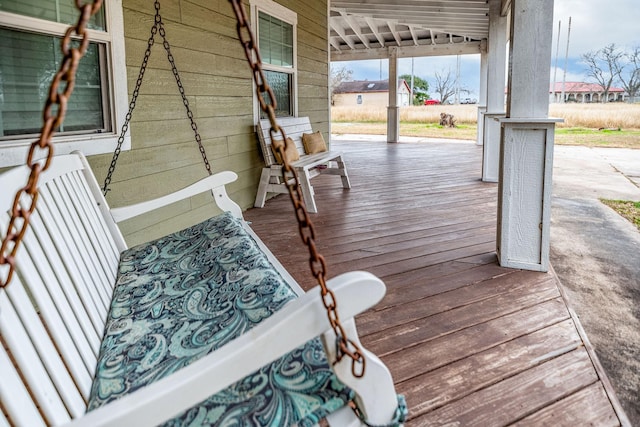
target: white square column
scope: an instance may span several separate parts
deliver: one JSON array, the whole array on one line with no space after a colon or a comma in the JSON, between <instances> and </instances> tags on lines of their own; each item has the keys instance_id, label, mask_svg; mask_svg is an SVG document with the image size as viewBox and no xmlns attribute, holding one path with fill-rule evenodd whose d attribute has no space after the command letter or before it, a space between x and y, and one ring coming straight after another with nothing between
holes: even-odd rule
<instances>
[{"instance_id":1,"label":"white square column","mask_svg":"<svg viewBox=\"0 0 640 427\"><path fill-rule=\"evenodd\" d=\"M498 119L501 126L501 140L499 180L497 250L500 266L547 272L549 266L549 244L554 137L555 123L562 120L548 118L550 65L552 44L553 0L512 0L509 83L506 118Z\"/></svg>"},{"instance_id":2,"label":"white square column","mask_svg":"<svg viewBox=\"0 0 640 427\"><path fill-rule=\"evenodd\" d=\"M501 15L501 0L489 0L489 37L487 45L487 88L486 109L482 117L482 123L477 126L482 126L483 134L482 138L483 150L482 180L486 182L497 182L499 173L500 137L500 125L494 118L505 116L505 96L507 51L506 50L507 40L508 18Z\"/></svg>"},{"instance_id":3,"label":"white square column","mask_svg":"<svg viewBox=\"0 0 640 427\"><path fill-rule=\"evenodd\" d=\"M389 96L387 116L387 143L395 143L399 142L399 122L400 122L398 102L398 76L397 72L398 64L398 55L396 47L390 47L389 52Z\"/></svg>"}]
</instances>

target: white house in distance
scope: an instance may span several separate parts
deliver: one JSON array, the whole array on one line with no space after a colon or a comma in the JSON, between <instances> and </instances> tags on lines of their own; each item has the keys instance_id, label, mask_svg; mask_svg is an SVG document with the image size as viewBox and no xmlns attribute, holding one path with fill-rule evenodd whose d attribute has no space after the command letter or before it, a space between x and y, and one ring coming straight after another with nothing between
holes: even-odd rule
<instances>
[{"instance_id":1,"label":"white house in distance","mask_svg":"<svg viewBox=\"0 0 640 427\"><path fill-rule=\"evenodd\" d=\"M373 81L368 81L353 81L343 82L333 91L332 105L337 106L351 106L384 107L388 106L389 100L389 80ZM397 102L398 106L407 106L411 105L411 91L409 86L404 79L399 79L398 83Z\"/></svg>"},{"instance_id":2,"label":"white house in distance","mask_svg":"<svg viewBox=\"0 0 640 427\"><path fill-rule=\"evenodd\" d=\"M564 82L564 98L565 102L578 102L583 103L604 102L604 90L602 86L598 84L579 82ZM611 87L609 90L607 102L620 102L625 101L627 96L623 88ZM550 86L550 102L561 102L562 98L563 86L562 82L556 82L554 87Z\"/></svg>"}]
</instances>

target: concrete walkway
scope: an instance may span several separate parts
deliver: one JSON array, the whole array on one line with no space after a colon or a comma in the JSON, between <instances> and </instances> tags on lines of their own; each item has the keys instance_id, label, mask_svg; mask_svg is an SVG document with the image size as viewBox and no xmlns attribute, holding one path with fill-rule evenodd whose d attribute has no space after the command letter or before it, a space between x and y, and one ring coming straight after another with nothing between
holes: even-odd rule
<instances>
[{"instance_id":1,"label":"concrete walkway","mask_svg":"<svg viewBox=\"0 0 640 427\"><path fill-rule=\"evenodd\" d=\"M640 201L640 150L555 146L554 178L551 237L551 263L566 290L570 304L578 316L601 362L632 425L640 426L640 232L627 220L599 201L600 198Z\"/></svg>"}]
</instances>

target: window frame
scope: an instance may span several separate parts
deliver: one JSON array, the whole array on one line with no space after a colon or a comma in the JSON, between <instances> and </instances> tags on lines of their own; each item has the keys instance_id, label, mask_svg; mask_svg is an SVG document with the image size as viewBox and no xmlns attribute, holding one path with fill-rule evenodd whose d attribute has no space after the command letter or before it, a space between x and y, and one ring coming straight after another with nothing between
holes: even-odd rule
<instances>
[{"instance_id":1,"label":"window frame","mask_svg":"<svg viewBox=\"0 0 640 427\"><path fill-rule=\"evenodd\" d=\"M272 0L250 0L251 25L255 33L256 42L259 44L259 26L258 21L259 11L292 25L293 39L293 67L288 67L278 66L265 63L262 64L264 70L286 73L292 76L291 100L293 117L298 117L298 74L297 51L297 13L279 4ZM255 93L256 89L255 82L253 82L253 107L254 123L257 124L260 119L260 107L257 97Z\"/></svg>"},{"instance_id":2,"label":"window frame","mask_svg":"<svg viewBox=\"0 0 640 427\"><path fill-rule=\"evenodd\" d=\"M108 99L102 99L107 121L111 127L110 131L99 133L84 133L54 134L53 138L55 154L67 154L77 150L88 156L97 154L112 153L115 149L128 107L127 79L125 53L123 9L121 0L104 1L106 31L87 29L89 40L105 46L106 56L103 69L107 69L107 75L102 78L108 84L103 90L108 95ZM22 31L51 36L63 36L69 25L8 12L0 11L0 26L9 30ZM14 139L0 140L0 168L24 164L30 146L34 138L23 137ZM124 139L122 150L131 150L131 137L128 133Z\"/></svg>"}]
</instances>

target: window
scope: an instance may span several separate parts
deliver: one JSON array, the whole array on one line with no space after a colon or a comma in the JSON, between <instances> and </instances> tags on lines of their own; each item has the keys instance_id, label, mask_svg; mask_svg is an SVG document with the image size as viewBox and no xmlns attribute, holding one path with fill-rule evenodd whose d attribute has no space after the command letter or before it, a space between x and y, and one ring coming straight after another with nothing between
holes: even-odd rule
<instances>
[{"instance_id":1,"label":"window","mask_svg":"<svg viewBox=\"0 0 640 427\"><path fill-rule=\"evenodd\" d=\"M363 100L362 96L363 95L359 94L357 96L357 104L362 104Z\"/></svg>"},{"instance_id":2,"label":"window","mask_svg":"<svg viewBox=\"0 0 640 427\"><path fill-rule=\"evenodd\" d=\"M24 162L29 145L40 131L42 124L42 110L47 97L50 84L58 69L63 56L60 50L60 42L69 24L76 23L79 13L75 6L75 0L0 0L0 115L0 167L15 165ZM92 18L88 28L90 43L88 49L79 66L74 91L70 99L64 123L54 136L56 154L65 153L78 149L89 155L113 151L121 124L117 117L123 117L127 107L126 72L124 61L124 44L122 10L113 2L106 1L100 11ZM124 149L130 148L130 141L127 137Z\"/></svg>"},{"instance_id":3,"label":"window","mask_svg":"<svg viewBox=\"0 0 640 427\"><path fill-rule=\"evenodd\" d=\"M297 99L296 95L297 79L296 38L297 14L270 0L252 0L251 4L252 8L253 27L256 31L266 81L272 87L277 103L276 116L297 116ZM257 114L259 108L256 100L255 104L256 117L263 117L263 113Z\"/></svg>"}]
</instances>

